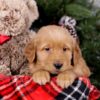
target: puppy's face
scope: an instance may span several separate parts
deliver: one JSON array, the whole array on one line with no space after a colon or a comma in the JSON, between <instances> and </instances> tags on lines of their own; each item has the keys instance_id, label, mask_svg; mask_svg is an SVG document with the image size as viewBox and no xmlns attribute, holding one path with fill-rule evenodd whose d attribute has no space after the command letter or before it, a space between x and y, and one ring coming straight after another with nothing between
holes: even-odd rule
<instances>
[{"instance_id":1,"label":"puppy's face","mask_svg":"<svg viewBox=\"0 0 100 100\"><path fill-rule=\"evenodd\" d=\"M49 72L53 74L58 74L67 70L73 69L74 68L76 73L78 72L79 76L84 75L88 76L89 74L89 70L86 65L83 58L82 57L80 50L74 39L72 37L67 30L59 26L51 25L44 27L40 29L32 41L26 46L25 53L26 56L29 61L29 62L31 66L32 64L31 69L33 72L37 70L44 70ZM71 64L72 58L73 60L73 67ZM81 70L82 67L85 70Z\"/></svg>"},{"instance_id":2,"label":"puppy's face","mask_svg":"<svg viewBox=\"0 0 100 100\"><path fill-rule=\"evenodd\" d=\"M36 66L51 73L55 73L56 74L72 68L71 63L72 55L72 51L73 41L71 36L70 35L66 35L67 32L68 34L67 30L64 30L63 28L55 26L50 26L52 27L45 27L39 30L39 31L31 44L33 48L31 49L36 52L34 52L33 56L35 56L35 62L33 59L33 62L35 65Z\"/></svg>"},{"instance_id":3,"label":"puppy's face","mask_svg":"<svg viewBox=\"0 0 100 100\"><path fill-rule=\"evenodd\" d=\"M51 30L43 32L42 35L39 31L39 36L36 37L39 38L36 46L37 50L36 51L37 60L38 61L35 63L40 65L42 69L49 71L51 73L58 73L72 68L71 64L72 54L72 39L68 39L70 38L65 34L67 33L62 32L65 30L61 30L57 31L59 30L54 31L52 28Z\"/></svg>"}]
</instances>

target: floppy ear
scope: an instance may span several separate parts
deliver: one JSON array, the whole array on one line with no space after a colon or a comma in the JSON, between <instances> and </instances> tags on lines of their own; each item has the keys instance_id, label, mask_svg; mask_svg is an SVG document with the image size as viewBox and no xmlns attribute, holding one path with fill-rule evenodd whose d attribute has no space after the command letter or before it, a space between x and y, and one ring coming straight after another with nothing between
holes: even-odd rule
<instances>
[{"instance_id":1,"label":"floppy ear","mask_svg":"<svg viewBox=\"0 0 100 100\"><path fill-rule=\"evenodd\" d=\"M25 46L25 50L24 53L29 62L29 63L33 63L33 62L35 59L35 51L36 47L35 46L34 41L30 41L32 42L28 43L26 47Z\"/></svg>"},{"instance_id":2,"label":"floppy ear","mask_svg":"<svg viewBox=\"0 0 100 100\"><path fill-rule=\"evenodd\" d=\"M78 44L76 42L73 49L73 58L74 68L74 72L79 76L86 76L86 77L90 76L90 71L87 65L86 64L86 63L83 57L82 56L81 51Z\"/></svg>"}]
</instances>

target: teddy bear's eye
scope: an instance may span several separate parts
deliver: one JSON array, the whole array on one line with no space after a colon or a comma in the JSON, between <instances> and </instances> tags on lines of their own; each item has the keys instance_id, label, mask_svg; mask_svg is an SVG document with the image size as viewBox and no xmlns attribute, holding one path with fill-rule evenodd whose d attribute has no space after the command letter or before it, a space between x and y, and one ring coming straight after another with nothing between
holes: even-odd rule
<instances>
[{"instance_id":1,"label":"teddy bear's eye","mask_svg":"<svg viewBox=\"0 0 100 100\"><path fill-rule=\"evenodd\" d=\"M18 9L15 9L16 12L18 12Z\"/></svg>"},{"instance_id":2,"label":"teddy bear's eye","mask_svg":"<svg viewBox=\"0 0 100 100\"><path fill-rule=\"evenodd\" d=\"M8 8L3 8L3 11L6 11L7 9Z\"/></svg>"}]
</instances>

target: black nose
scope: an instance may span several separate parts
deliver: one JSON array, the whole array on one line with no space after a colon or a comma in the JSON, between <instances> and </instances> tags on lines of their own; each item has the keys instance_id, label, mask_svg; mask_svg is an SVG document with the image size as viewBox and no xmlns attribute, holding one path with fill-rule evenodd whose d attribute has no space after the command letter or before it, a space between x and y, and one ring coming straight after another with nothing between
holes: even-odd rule
<instances>
[{"instance_id":1,"label":"black nose","mask_svg":"<svg viewBox=\"0 0 100 100\"><path fill-rule=\"evenodd\" d=\"M57 68L55 69L60 69L61 68L63 64L59 63L55 63L54 66Z\"/></svg>"}]
</instances>

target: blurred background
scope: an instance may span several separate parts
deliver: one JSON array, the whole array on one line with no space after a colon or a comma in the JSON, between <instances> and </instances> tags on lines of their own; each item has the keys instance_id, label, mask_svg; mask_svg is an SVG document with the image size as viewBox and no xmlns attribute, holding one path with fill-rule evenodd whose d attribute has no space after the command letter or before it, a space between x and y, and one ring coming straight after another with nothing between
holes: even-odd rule
<instances>
[{"instance_id":1,"label":"blurred background","mask_svg":"<svg viewBox=\"0 0 100 100\"><path fill-rule=\"evenodd\" d=\"M31 28L36 30L42 26L50 24L58 24L59 21L62 16L66 15L76 19L77 23L75 29L76 27L77 34L79 38L80 44L80 45L84 59L85 59L92 72L92 75L90 77L91 82L100 89L100 0L36 0L38 7L40 15L39 19L34 22Z\"/></svg>"}]
</instances>

